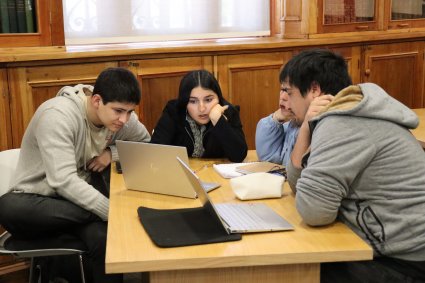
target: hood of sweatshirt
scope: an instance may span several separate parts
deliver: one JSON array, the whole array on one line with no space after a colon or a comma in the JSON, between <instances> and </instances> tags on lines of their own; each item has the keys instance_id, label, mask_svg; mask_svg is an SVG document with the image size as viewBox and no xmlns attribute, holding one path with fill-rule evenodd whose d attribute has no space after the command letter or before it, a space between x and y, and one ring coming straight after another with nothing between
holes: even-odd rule
<instances>
[{"instance_id":1,"label":"hood of sweatshirt","mask_svg":"<svg viewBox=\"0 0 425 283\"><path fill-rule=\"evenodd\" d=\"M365 84L353 85L342 90L337 94L332 102L316 117L311 121L313 123L331 115L345 115L375 119L386 120L400 125L409 129L413 129L417 127L419 123L419 120L416 114L409 108L385 92L382 88L375 84L371 83L363 83Z\"/></svg>"},{"instance_id":2,"label":"hood of sweatshirt","mask_svg":"<svg viewBox=\"0 0 425 283\"><path fill-rule=\"evenodd\" d=\"M89 85L77 84L79 85L73 86L66 86L60 89L57 94L56 96L62 96L74 101L80 110L83 118L84 117L86 121L87 120L85 102L87 95L85 91L93 92L93 86Z\"/></svg>"},{"instance_id":3,"label":"hood of sweatshirt","mask_svg":"<svg viewBox=\"0 0 425 283\"><path fill-rule=\"evenodd\" d=\"M86 125L86 132L85 134L86 138L85 151L84 155L83 164L77 164L78 168L84 168L83 172L79 170L79 175L86 179L89 175L85 172L87 168L86 167L87 162L91 159L91 147L90 140L91 142L90 131L87 129L90 129L90 124L88 120L86 106L87 102L87 98L93 91L93 86L89 85L79 84L75 86L66 86L59 90L56 96L60 96L65 97L73 101L81 112L81 117L83 118ZM89 93L86 94L87 90Z\"/></svg>"}]
</instances>

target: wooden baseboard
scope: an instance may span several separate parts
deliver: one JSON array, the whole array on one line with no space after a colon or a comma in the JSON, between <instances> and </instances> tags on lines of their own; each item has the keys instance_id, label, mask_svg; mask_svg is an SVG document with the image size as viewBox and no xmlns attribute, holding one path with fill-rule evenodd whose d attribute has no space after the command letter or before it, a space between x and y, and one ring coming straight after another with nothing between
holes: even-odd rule
<instances>
[{"instance_id":1,"label":"wooden baseboard","mask_svg":"<svg viewBox=\"0 0 425 283\"><path fill-rule=\"evenodd\" d=\"M0 276L10 273L22 270L29 269L30 263L26 261L20 261L22 262L18 262L8 265L0 266Z\"/></svg>"}]
</instances>

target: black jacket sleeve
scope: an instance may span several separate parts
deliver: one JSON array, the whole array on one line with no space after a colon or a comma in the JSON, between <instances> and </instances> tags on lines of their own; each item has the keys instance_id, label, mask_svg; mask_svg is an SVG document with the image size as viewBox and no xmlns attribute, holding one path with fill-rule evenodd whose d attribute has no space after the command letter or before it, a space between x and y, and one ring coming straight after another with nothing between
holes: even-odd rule
<instances>
[{"instance_id":1,"label":"black jacket sleeve","mask_svg":"<svg viewBox=\"0 0 425 283\"><path fill-rule=\"evenodd\" d=\"M221 146L223 149L227 158L233 162L242 162L245 158L247 154L248 149L239 115L239 111L233 106L229 104L229 108L224 112L224 116L222 116L212 130L212 134L217 142L221 143Z\"/></svg>"}]
</instances>

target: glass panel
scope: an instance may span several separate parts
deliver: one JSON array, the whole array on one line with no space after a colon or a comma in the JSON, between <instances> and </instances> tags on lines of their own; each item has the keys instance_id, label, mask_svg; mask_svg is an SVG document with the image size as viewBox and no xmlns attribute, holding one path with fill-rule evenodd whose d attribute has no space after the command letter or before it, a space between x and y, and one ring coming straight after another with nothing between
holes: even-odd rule
<instances>
[{"instance_id":1,"label":"glass panel","mask_svg":"<svg viewBox=\"0 0 425 283\"><path fill-rule=\"evenodd\" d=\"M2 0L4 1L0 1L0 33L32 33L37 32L37 26L36 13L34 1L27 0L23 1L6 1Z\"/></svg>"},{"instance_id":2,"label":"glass panel","mask_svg":"<svg viewBox=\"0 0 425 283\"><path fill-rule=\"evenodd\" d=\"M423 0L394 0L392 1L391 12L391 19L394 20L417 19L420 18L425 18L425 1Z\"/></svg>"},{"instance_id":3,"label":"glass panel","mask_svg":"<svg viewBox=\"0 0 425 283\"><path fill-rule=\"evenodd\" d=\"M375 0L324 0L324 24L344 24L362 22L366 22L373 21L375 17Z\"/></svg>"}]
</instances>

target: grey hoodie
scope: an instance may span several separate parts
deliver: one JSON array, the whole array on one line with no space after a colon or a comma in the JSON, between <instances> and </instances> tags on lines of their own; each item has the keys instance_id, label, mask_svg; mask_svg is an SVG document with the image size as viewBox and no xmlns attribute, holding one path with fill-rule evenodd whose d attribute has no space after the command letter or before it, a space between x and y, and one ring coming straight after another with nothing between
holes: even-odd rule
<instances>
[{"instance_id":1,"label":"grey hoodie","mask_svg":"<svg viewBox=\"0 0 425 283\"><path fill-rule=\"evenodd\" d=\"M86 111L81 98L77 96L84 86L92 90L91 86L78 85L74 87L66 87L61 90L57 97L47 100L36 111L25 132L21 146L21 150L16 172L11 184L11 191L26 193L33 193L48 196L60 196L97 215L104 220L107 220L109 203L108 199L90 185L84 177L85 164L87 163L85 152L88 127L86 120ZM149 142L150 136L144 125L139 122L137 116L133 113L124 127L110 136L107 143L111 147L114 161L117 155L114 143L116 139Z\"/></svg>"},{"instance_id":2,"label":"grey hoodie","mask_svg":"<svg viewBox=\"0 0 425 283\"><path fill-rule=\"evenodd\" d=\"M330 224L337 218L346 224L373 247L376 255L384 255L412 261L425 261L425 153L409 130L418 126L418 119L414 112L388 95L385 91L375 84L367 83L349 87L338 94L329 109L312 120L310 125L312 131L311 150L300 178L296 180L297 171L291 164L288 169L288 180L292 185L296 184L296 208L306 223L316 226ZM358 101L349 99L355 96L360 97Z\"/></svg>"}]
</instances>

